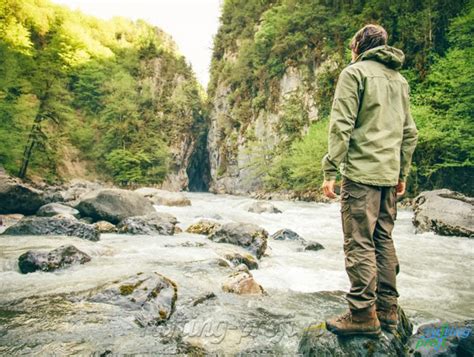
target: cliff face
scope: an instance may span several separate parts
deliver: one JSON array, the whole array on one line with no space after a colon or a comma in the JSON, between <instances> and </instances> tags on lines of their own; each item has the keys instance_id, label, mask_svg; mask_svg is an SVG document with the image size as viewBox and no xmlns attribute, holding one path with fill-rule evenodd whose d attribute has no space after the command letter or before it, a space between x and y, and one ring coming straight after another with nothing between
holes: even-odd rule
<instances>
[{"instance_id":1,"label":"cliff face","mask_svg":"<svg viewBox=\"0 0 474 357\"><path fill-rule=\"evenodd\" d=\"M283 76L278 82L279 94L272 109L262 109L251 114L248 118L248 126L243 130L232 128L232 116L233 108L228 99L232 89L225 81L218 81L217 87L210 116L210 123L208 139L208 147L210 158L210 169L211 175L210 190L219 193L230 193L245 194L263 190L262 171L263 167L258 167L265 162L265 156L270 156L272 151L288 140L288 135L281 124L288 112L288 108L293 102L301 106L301 121L298 125L296 136L303 136L310 124L319 119L318 108L314 94L316 84L307 82L301 70L295 67L289 67ZM314 75L318 74L316 68Z\"/></svg>"},{"instance_id":2,"label":"cliff face","mask_svg":"<svg viewBox=\"0 0 474 357\"><path fill-rule=\"evenodd\" d=\"M279 73L273 75L271 67L263 62L267 60L269 55L264 47L271 47L265 37L270 14L282 6L280 1L255 1L245 2L237 0L225 1L221 21L221 27L215 41L215 47L211 70L211 83L209 89L210 103L208 146L211 178L210 190L217 193L247 194L264 190L266 174L275 158L290 147L292 142L303 137L312 123L322 118L321 101L327 108L327 102L331 100L330 96L321 95L325 88L319 85L319 78L332 74L340 69L341 57L340 52L314 54L312 49L304 48L305 55L299 61L289 57L285 60L272 61ZM239 13L245 13L244 17L239 17Z\"/></svg>"},{"instance_id":3,"label":"cliff face","mask_svg":"<svg viewBox=\"0 0 474 357\"><path fill-rule=\"evenodd\" d=\"M157 104L154 114L155 118L163 118L158 129L165 134L164 139L166 143L169 158L168 171L164 180L159 186L164 189L172 191L190 190L190 176L194 176L191 185L191 190L207 190L207 177L205 161L207 152L202 153L202 132L207 130L207 123L204 111L204 103L200 93L201 90L190 69L186 66L181 70L176 71L174 63L160 57L156 57L144 62L143 66L147 69L141 82L151 82L151 89L156 101L168 105ZM193 161L197 160L203 164L193 166Z\"/></svg>"}]
</instances>

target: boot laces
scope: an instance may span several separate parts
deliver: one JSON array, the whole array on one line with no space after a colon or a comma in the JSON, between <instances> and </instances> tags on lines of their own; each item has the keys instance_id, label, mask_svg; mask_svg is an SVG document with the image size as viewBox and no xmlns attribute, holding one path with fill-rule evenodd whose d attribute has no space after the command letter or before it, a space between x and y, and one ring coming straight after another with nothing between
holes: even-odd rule
<instances>
[{"instance_id":1,"label":"boot laces","mask_svg":"<svg viewBox=\"0 0 474 357\"><path fill-rule=\"evenodd\" d=\"M337 318L337 321L340 322L347 320L351 321L352 317L352 313L350 311L346 312L346 313L342 315Z\"/></svg>"}]
</instances>

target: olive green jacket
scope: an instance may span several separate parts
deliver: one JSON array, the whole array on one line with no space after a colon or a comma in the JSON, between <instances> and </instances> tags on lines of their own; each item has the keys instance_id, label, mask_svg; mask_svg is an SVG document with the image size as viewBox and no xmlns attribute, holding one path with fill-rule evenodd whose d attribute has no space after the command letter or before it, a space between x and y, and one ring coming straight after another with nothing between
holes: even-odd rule
<instances>
[{"instance_id":1,"label":"olive green jacket","mask_svg":"<svg viewBox=\"0 0 474 357\"><path fill-rule=\"evenodd\" d=\"M322 162L325 180L335 179L338 167L340 166L342 175L354 181L370 185L385 186L395 186L399 180L405 180L409 172L412 157L417 141L417 130L409 109L409 87L405 78L398 71L404 62L404 55L401 50L388 46L380 46L364 52L352 63L341 72L336 88L330 119L328 152Z\"/></svg>"}]
</instances>

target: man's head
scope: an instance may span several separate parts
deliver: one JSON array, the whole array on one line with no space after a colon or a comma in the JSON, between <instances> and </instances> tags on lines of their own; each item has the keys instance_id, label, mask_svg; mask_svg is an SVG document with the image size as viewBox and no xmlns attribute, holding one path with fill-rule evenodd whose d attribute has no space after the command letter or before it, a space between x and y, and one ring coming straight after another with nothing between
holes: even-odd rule
<instances>
[{"instance_id":1,"label":"man's head","mask_svg":"<svg viewBox=\"0 0 474 357\"><path fill-rule=\"evenodd\" d=\"M362 53L372 48L379 46L386 45L387 43L388 35L385 29L381 26L372 24L368 24L359 30L353 37L350 43L350 47L353 53L353 59Z\"/></svg>"}]
</instances>

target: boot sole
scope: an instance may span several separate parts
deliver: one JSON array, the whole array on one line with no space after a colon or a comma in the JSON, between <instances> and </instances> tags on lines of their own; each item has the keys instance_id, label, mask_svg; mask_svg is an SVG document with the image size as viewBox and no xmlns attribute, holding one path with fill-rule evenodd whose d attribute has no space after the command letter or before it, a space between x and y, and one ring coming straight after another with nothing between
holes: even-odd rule
<instances>
[{"instance_id":1,"label":"boot sole","mask_svg":"<svg viewBox=\"0 0 474 357\"><path fill-rule=\"evenodd\" d=\"M380 322L382 329L384 329L390 331L390 332L395 331L397 330L398 324L394 324L384 323L381 321Z\"/></svg>"},{"instance_id":2,"label":"boot sole","mask_svg":"<svg viewBox=\"0 0 474 357\"><path fill-rule=\"evenodd\" d=\"M338 336L379 336L382 332L382 330L380 326L377 330L369 331L342 331L335 328L326 324L326 326L327 330L334 334Z\"/></svg>"}]
</instances>

